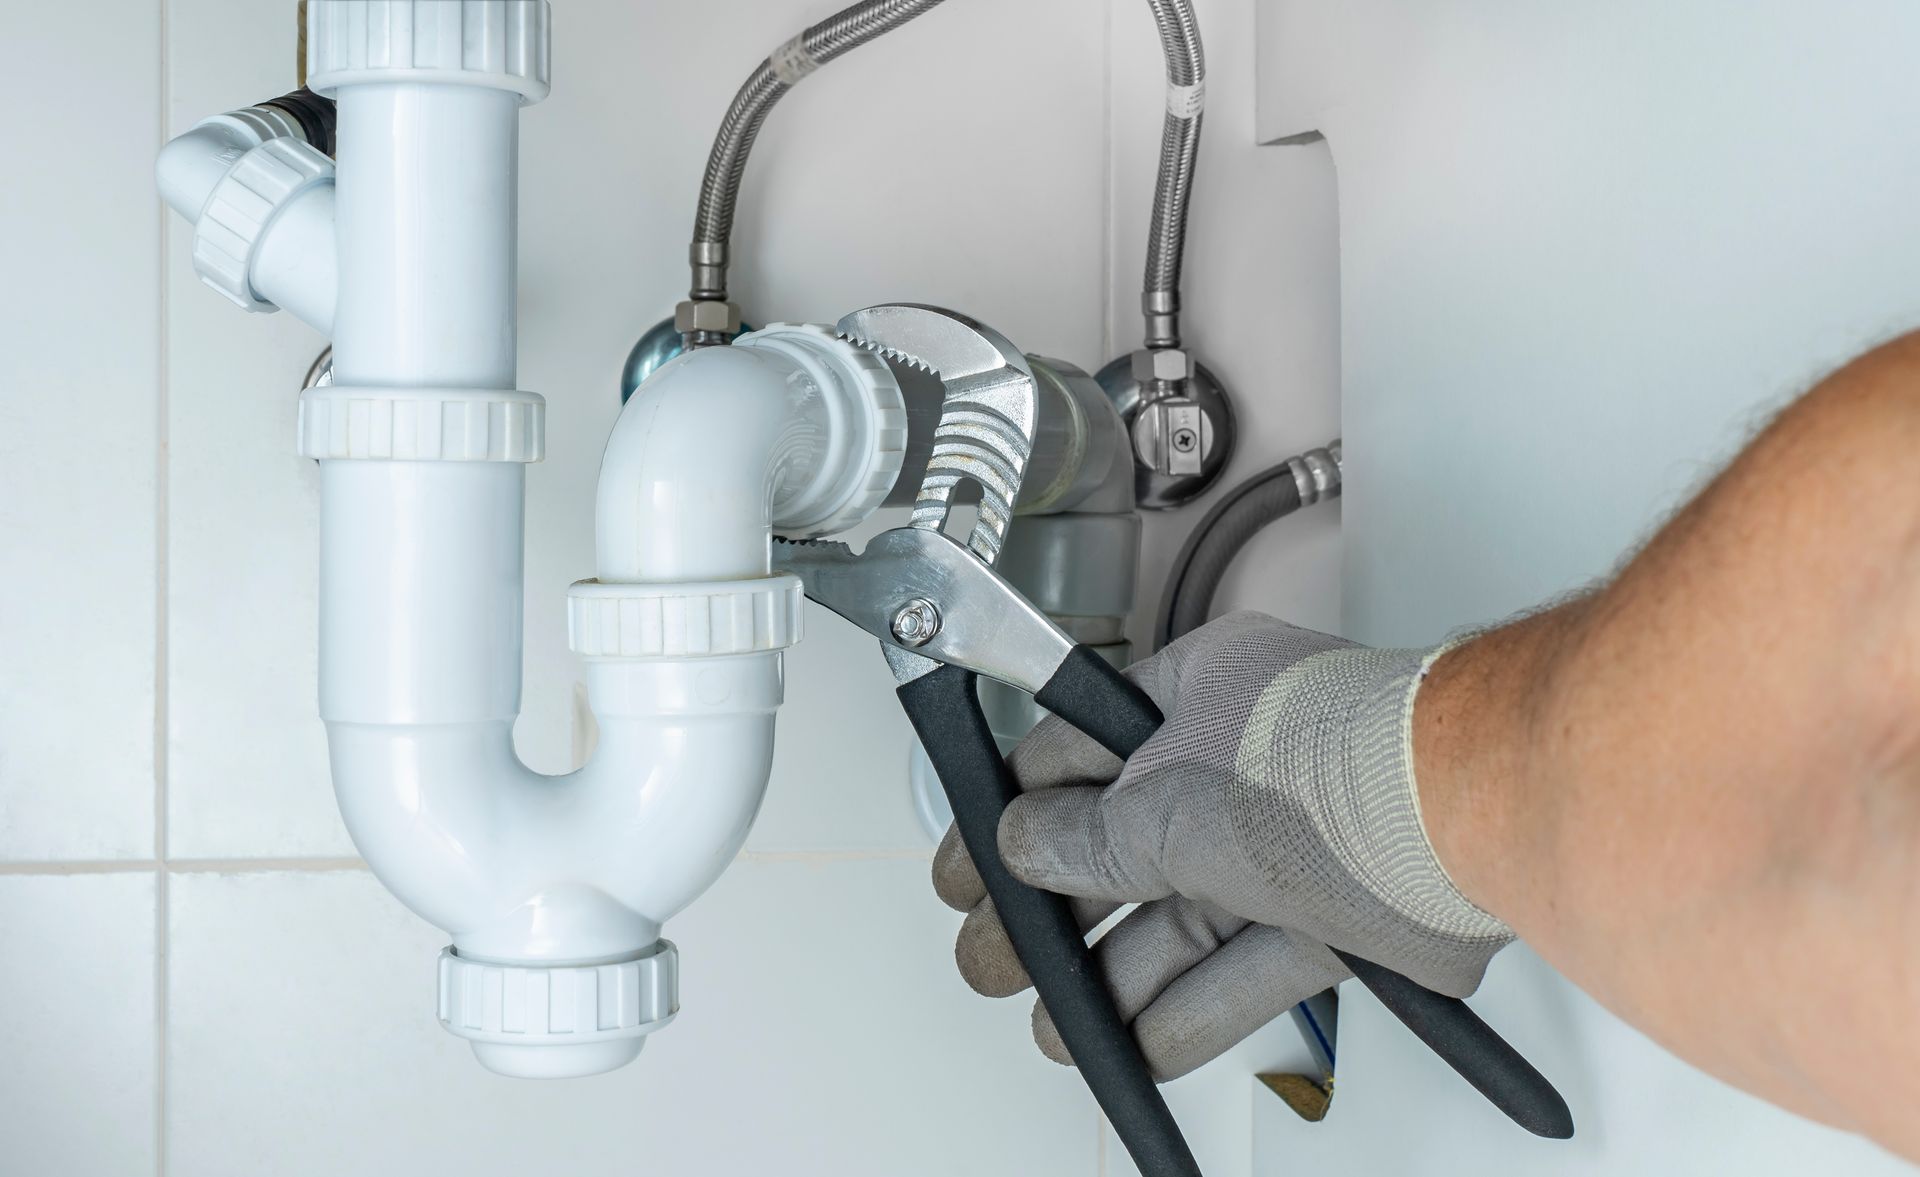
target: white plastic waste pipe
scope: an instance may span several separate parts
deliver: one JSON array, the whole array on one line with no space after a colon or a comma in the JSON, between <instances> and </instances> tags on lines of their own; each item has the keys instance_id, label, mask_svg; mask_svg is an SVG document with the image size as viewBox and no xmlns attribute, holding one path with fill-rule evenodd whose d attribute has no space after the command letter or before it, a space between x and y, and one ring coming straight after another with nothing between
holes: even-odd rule
<instances>
[{"instance_id":1,"label":"white plastic waste pipe","mask_svg":"<svg viewBox=\"0 0 1920 1177\"><path fill-rule=\"evenodd\" d=\"M335 401L365 388L369 405L391 390L446 391L450 396L516 389L514 197L519 96L477 86L389 83L342 86L338 94L337 209L340 297L333 338ZM519 709L525 463L516 461L347 460L322 463L321 710L330 723L510 724Z\"/></svg>"},{"instance_id":2,"label":"white plastic waste pipe","mask_svg":"<svg viewBox=\"0 0 1920 1177\"><path fill-rule=\"evenodd\" d=\"M286 311L324 336L333 334L333 317L338 302L337 275L335 192L331 185L317 185L299 194L281 211L256 248L250 269L251 283L260 298Z\"/></svg>"},{"instance_id":3,"label":"white plastic waste pipe","mask_svg":"<svg viewBox=\"0 0 1920 1177\"><path fill-rule=\"evenodd\" d=\"M308 33L310 86L337 101L337 161L329 163L268 116L235 112L168 145L161 163L162 190L209 244L202 276L249 310L268 296L332 328L335 384L302 395L300 451L321 463L320 697L337 795L350 835L375 874L407 906L452 936L438 969L438 1015L493 1070L526 1077L582 1075L619 1067L678 1012L677 953L661 926L711 885L742 846L768 783L784 650L800 638L799 582L769 574L770 530L820 535L857 524L886 498L904 460L906 420L898 386L882 361L818 328L782 327L665 366L628 404L608 446L598 498L597 578L571 588L568 620L601 736L593 762L570 777L544 778L519 763L511 739L521 693L525 469L544 451L544 400L518 388L514 329L518 110L547 93L549 11L539 0L311 0Z\"/></svg>"},{"instance_id":4,"label":"white plastic waste pipe","mask_svg":"<svg viewBox=\"0 0 1920 1177\"><path fill-rule=\"evenodd\" d=\"M333 332L335 383L347 385L512 390L516 380L516 192L520 95L488 86L419 82L374 82L341 86L337 94L337 213L341 299Z\"/></svg>"},{"instance_id":5,"label":"white plastic waste pipe","mask_svg":"<svg viewBox=\"0 0 1920 1177\"><path fill-rule=\"evenodd\" d=\"M883 364L819 331L778 330L731 355L662 369L657 385L632 400L610 444L603 474L599 581L575 590L574 627L601 736L593 764L564 780L542 778L519 763L510 736L520 699L524 464L487 458L531 447L496 435L494 416L515 411L515 185L519 94L482 85L380 81L339 86L338 223L341 298L335 319L333 391L309 393L310 406L352 416L355 396L400 406L427 397L430 417L483 414L481 461L338 459L322 461L321 703L343 817L370 867L403 902L453 935L442 965L441 1017L492 1068L521 1076L585 1074L625 1063L678 1006L672 946L660 940L661 925L714 882L747 837L771 771L774 712L782 698L781 649L798 638L798 586L767 575L771 524L811 524L851 505L864 516L879 418L898 394Z\"/></svg>"}]
</instances>

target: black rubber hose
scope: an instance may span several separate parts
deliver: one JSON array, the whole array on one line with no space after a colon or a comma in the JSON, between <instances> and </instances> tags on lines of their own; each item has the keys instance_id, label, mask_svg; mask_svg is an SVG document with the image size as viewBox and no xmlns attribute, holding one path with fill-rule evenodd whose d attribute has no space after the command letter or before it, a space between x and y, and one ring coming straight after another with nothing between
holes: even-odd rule
<instances>
[{"instance_id":1,"label":"black rubber hose","mask_svg":"<svg viewBox=\"0 0 1920 1177\"><path fill-rule=\"evenodd\" d=\"M1163 597L1154 637L1156 650L1206 624L1216 595L1229 567L1253 536L1268 525L1297 511L1303 502L1291 464L1283 464L1247 480L1224 495L1189 536L1175 563Z\"/></svg>"}]
</instances>

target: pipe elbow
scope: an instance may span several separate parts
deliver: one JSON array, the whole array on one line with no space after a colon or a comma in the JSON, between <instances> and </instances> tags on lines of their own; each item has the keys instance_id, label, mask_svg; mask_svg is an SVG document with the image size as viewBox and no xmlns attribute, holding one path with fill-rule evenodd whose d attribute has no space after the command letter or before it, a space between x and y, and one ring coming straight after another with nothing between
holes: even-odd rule
<instances>
[{"instance_id":1,"label":"pipe elbow","mask_svg":"<svg viewBox=\"0 0 1920 1177\"><path fill-rule=\"evenodd\" d=\"M595 864L593 882L605 895L657 927L685 909L717 881L744 845L765 796L773 765L775 714L785 695L781 653L766 652L705 658L595 661L588 666L589 692L601 725L600 746L564 805L553 806L552 829L571 831L570 856Z\"/></svg>"},{"instance_id":2,"label":"pipe elbow","mask_svg":"<svg viewBox=\"0 0 1920 1177\"><path fill-rule=\"evenodd\" d=\"M460 955L480 960L561 963L623 959L657 940L662 926L712 885L742 847L763 800L772 765L775 712L782 698L780 655L770 652L729 657L662 660L597 660L589 664L589 692L601 724L601 744L589 766L567 778L547 778L522 766L512 748L510 723L390 725L330 722L329 743L340 810L357 847L379 880L416 915L449 932Z\"/></svg>"},{"instance_id":3,"label":"pipe elbow","mask_svg":"<svg viewBox=\"0 0 1920 1177\"><path fill-rule=\"evenodd\" d=\"M324 335L331 335L338 286L335 241L332 161L308 142L301 122L280 107L261 105L209 118L164 145L156 160L156 184L165 202L195 227L194 263L203 281L242 308L253 312L285 309Z\"/></svg>"},{"instance_id":4,"label":"pipe elbow","mask_svg":"<svg viewBox=\"0 0 1920 1177\"><path fill-rule=\"evenodd\" d=\"M160 194L174 211L189 221L197 221L221 181L246 153L270 139L300 135L299 125L291 116L271 107L250 107L207 118L163 145L156 161L156 180Z\"/></svg>"},{"instance_id":5,"label":"pipe elbow","mask_svg":"<svg viewBox=\"0 0 1920 1177\"><path fill-rule=\"evenodd\" d=\"M339 810L358 851L376 876L407 907L429 923L456 934L501 922L516 906L512 876L520 872L506 858L515 851L505 832L498 799L524 771L512 749L510 723L411 725L329 721L327 728L332 773Z\"/></svg>"},{"instance_id":6,"label":"pipe elbow","mask_svg":"<svg viewBox=\"0 0 1920 1177\"><path fill-rule=\"evenodd\" d=\"M907 435L905 404L892 371L880 358L817 327L777 325L744 337L731 347L691 351L662 366L629 400L610 437L602 465L597 501L597 572L602 583L662 583L766 577L771 533L817 537L854 527L883 503L904 463Z\"/></svg>"}]
</instances>

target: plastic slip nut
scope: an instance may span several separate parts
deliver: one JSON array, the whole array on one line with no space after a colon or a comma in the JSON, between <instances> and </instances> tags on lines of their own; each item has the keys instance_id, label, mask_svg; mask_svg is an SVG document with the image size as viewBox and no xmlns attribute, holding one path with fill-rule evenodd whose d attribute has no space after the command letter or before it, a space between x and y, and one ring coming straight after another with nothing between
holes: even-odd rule
<instances>
[{"instance_id":1,"label":"plastic slip nut","mask_svg":"<svg viewBox=\"0 0 1920 1177\"><path fill-rule=\"evenodd\" d=\"M677 948L670 942L660 941L656 952L637 960L604 965L541 968L481 963L460 958L450 947L438 959L438 1017L447 1029L460 1037L485 1042L543 1045L579 1044L645 1035L667 1023L678 1011Z\"/></svg>"},{"instance_id":2,"label":"plastic slip nut","mask_svg":"<svg viewBox=\"0 0 1920 1177\"><path fill-rule=\"evenodd\" d=\"M493 87L518 94L526 105L543 100L550 91L550 10L545 0L311 0L308 9L308 85L317 93L331 97L342 86L371 82L434 81Z\"/></svg>"},{"instance_id":3,"label":"plastic slip nut","mask_svg":"<svg viewBox=\"0 0 1920 1177\"><path fill-rule=\"evenodd\" d=\"M312 388L301 395L299 406L299 451L302 457L323 460L465 461L533 463L544 457L544 399L534 393L517 391L391 389L333 386Z\"/></svg>"},{"instance_id":4,"label":"plastic slip nut","mask_svg":"<svg viewBox=\"0 0 1920 1177\"><path fill-rule=\"evenodd\" d=\"M783 575L760 580L671 584L603 584L593 580L573 585L569 595L569 634L572 651L584 657L643 659L715 657L785 650L798 643L803 633L804 595L799 578Z\"/></svg>"},{"instance_id":5,"label":"plastic slip nut","mask_svg":"<svg viewBox=\"0 0 1920 1177\"><path fill-rule=\"evenodd\" d=\"M783 523L782 534L789 538L810 539L836 534L860 524L885 503L904 467L910 427L903 394L890 366L878 354L839 338L834 331L819 325L774 323L738 341L735 346L781 349L791 356L810 356L805 362L817 370L822 361L820 350L835 355L838 378L859 384L862 397L871 407L870 429L865 447L858 457L859 468L850 474L851 491L837 507L819 518ZM801 351L786 350L799 343Z\"/></svg>"},{"instance_id":6,"label":"plastic slip nut","mask_svg":"<svg viewBox=\"0 0 1920 1177\"><path fill-rule=\"evenodd\" d=\"M334 181L334 162L304 141L286 136L266 140L243 155L217 183L195 225L193 258L196 270L204 282L243 309L254 312L270 312L279 308L254 296L249 274L253 251L277 212L310 187Z\"/></svg>"}]
</instances>

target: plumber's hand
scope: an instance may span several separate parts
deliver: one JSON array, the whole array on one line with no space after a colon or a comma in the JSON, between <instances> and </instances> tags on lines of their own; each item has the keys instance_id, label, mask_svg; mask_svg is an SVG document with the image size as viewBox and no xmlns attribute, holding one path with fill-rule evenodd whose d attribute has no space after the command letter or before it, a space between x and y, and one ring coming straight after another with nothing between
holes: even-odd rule
<instances>
[{"instance_id":1,"label":"plumber's hand","mask_svg":"<svg viewBox=\"0 0 1920 1177\"><path fill-rule=\"evenodd\" d=\"M1507 927L1459 894L1439 864L1421 827L1411 765L1412 698L1427 652L1372 650L1246 612L1214 622L1127 671L1168 716L1165 726L1125 765L1061 720L1043 721L1009 760L1027 794L1014 802L999 827L1000 850L1011 872L1031 885L1071 896L1088 929L1127 903L1141 903L1097 944L1096 957L1157 1078L1176 1078L1211 1060L1300 1001L1349 975L1327 943L1387 966L1437 991L1463 997L1477 988L1490 957L1513 939ZM958 835L950 829L934 860L934 887L946 903L968 913L955 949L960 971L976 992L1009 997L1030 985ZM1070 1061L1052 1023L1036 1002L1033 1033L1043 1053L1061 1063Z\"/></svg>"}]
</instances>

